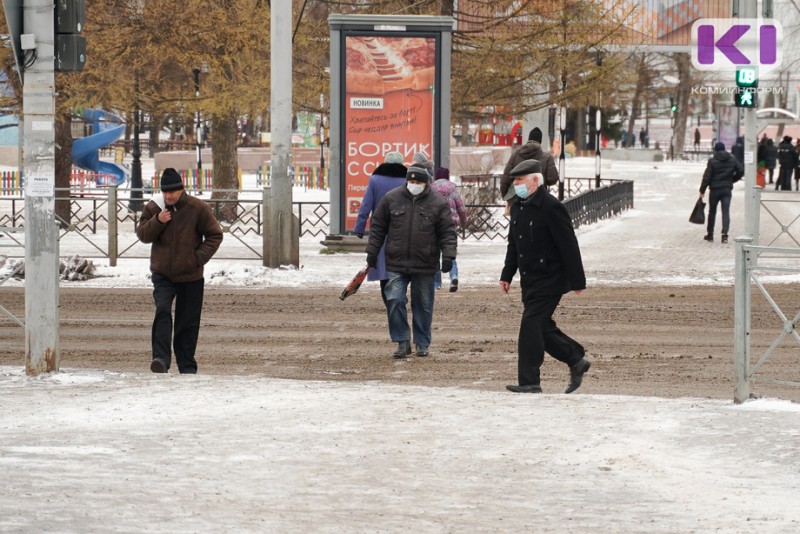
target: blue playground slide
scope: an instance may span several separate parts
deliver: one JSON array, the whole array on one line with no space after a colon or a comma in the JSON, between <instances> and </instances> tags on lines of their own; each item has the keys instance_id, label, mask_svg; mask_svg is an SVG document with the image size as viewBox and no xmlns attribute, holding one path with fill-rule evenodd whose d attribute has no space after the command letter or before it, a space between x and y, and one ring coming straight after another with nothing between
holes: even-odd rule
<instances>
[{"instance_id":1,"label":"blue playground slide","mask_svg":"<svg viewBox=\"0 0 800 534\"><path fill-rule=\"evenodd\" d=\"M101 185L113 185L120 186L128 179L129 170L118 164L99 160L99 150L113 143L125 134L125 125L116 115L95 109L85 110L84 117L86 122L92 124L93 135L73 140L72 149L72 164L95 173L114 176L114 182Z\"/></svg>"}]
</instances>

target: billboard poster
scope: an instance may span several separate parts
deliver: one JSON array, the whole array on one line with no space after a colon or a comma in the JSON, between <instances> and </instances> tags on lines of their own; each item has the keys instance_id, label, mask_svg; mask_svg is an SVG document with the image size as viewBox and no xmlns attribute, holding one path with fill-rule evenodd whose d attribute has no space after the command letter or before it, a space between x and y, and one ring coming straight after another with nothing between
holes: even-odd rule
<instances>
[{"instance_id":1,"label":"billboard poster","mask_svg":"<svg viewBox=\"0 0 800 534\"><path fill-rule=\"evenodd\" d=\"M402 154L407 165L411 162L415 152L420 152L433 161L436 54L436 38L415 36L347 35L344 40L345 60L344 64L345 78L342 109L343 121L343 170L345 230L353 229L370 176L389 152L397 151Z\"/></svg>"},{"instance_id":2,"label":"billboard poster","mask_svg":"<svg viewBox=\"0 0 800 534\"><path fill-rule=\"evenodd\" d=\"M724 143L727 151L730 151L739 135L739 108L729 105L717 105L717 118L718 136L717 140Z\"/></svg>"}]
</instances>

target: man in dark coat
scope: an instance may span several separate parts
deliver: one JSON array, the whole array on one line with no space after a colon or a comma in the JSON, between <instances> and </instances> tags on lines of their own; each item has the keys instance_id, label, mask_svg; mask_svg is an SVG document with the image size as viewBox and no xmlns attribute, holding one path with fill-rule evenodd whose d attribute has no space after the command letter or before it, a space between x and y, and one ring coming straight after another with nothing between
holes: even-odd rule
<instances>
[{"instance_id":1,"label":"man in dark coat","mask_svg":"<svg viewBox=\"0 0 800 534\"><path fill-rule=\"evenodd\" d=\"M779 145L777 151L777 158L780 165L779 177L776 183L776 190L791 190L791 180L798 162L798 156L792 144L792 136L784 136L782 141Z\"/></svg>"},{"instance_id":2,"label":"man in dark coat","mask_svg":"<svg viewBox=\"0 0 800 534\"><path fill-rule=\"evenodd\" d=\"M734 157L740 164L744 165L744 139L742 136L738 136L734 144L731 149L731 153Z\"/></svg>"},{"instance_id":3,"label":"man in dark coat","mask_svg":"<svg viewBox=\"0 0 800 534\"><path fill-rule=\"evenodd\" d=\"M774 171L776 167L778 152L772 139L767 139L764 154L765 167L767 168L769 176L769 184L774 184Z\"/></svg>"},{"instance_id":4,"label":"man in dark coat","mask_svg":"<svg viewBox=\"0 0 800 534\"><path fill-rule=\"evenodd\" d=\"M581 385L583 377L590 367L590 362L584 358L585 350L579 343L562 332L556 325L552 317L563 295L571 291L579 293L587 286L580 251L570 216L563 204L541 187L543 179L541 164L535 160L528 160L521 163L510 171L517 197L512 203L507 252L500 280L501 292L508 293L513 276L519 271L524 308L518 339L518 384L506 386L509 391L524 393L541 393L540 370L546 351L556 359L568 365L570 370L570 381L565 393L571 393Z\"/></svg>"},{"instance_id":5,"label":"man in dark coat","mask_svg":"<svg viewBox=\"0 0 800 534\"><path fill-rule=\"evenodd\" d=\"M157 373L167 373L171 362L171 344L174 349L175 359L180 373L196 374L197 368L195 353L199 332L204 289L204 266L217 251L223 239L223 233L208 204L187 194L184 189L181 177L174 168L166 168L162 174L160 181L162 197L156 197L145 205L135 233L142 243L152 243L150 265L154 304L156 308L151 334L152 352L151 371ZM172 308L175 301L174 336Z\"/></svg>"},{"instance_id":6,"label":"man in dark coat","mask_svg":"<svg viewBox=\"0 0 800 534\"><path fill-rule=\"evenodd\" d=\"M506 165L500 181L500 194L503 199L508 200L513 199L513 189L511 185L513 181L513 177L509 174L511 170L524 160L537 160L542 164L546 185L551 186L555 184L559 181L559 173L553 157L550 153L544 151L541 144L543 137L542 131L538 127L534 127L529 134L528 142L517 149L513 151Z\"/></svg>"},{"instance_id":7,"label":"man in dark coat","mask_svg":"<svg viewBox=\"0 0 800 534\"><path fill-rule=\"evenodd\" d=\"M721 203L722 207L722 232L721 239L722 243L727 243L730 220L729 212L732 195L733 184L744 175L744 167L730 153L726 152L724 143L718 142L714 146L715 153L713 157L708 160L707 167L704 173L700 188L700 198L704 196L706 189L710 189L709 210L707 225L707 235L703 238L709 242L713 241L713 237L717 205Z\"/></svg>"},{"instance_id":8,"label":"man in dark coat","mask_svg":"<svg viewBox=\"0 0 800 534\"><path fill-rule=\"evenodd\" d=\"M412 166L407 173L405 187L396 188L385 195L373 214L367 251L367 264L371 267L376 267L380 249L386 243L386 267L388 271L388 280L384 290L386 299L390 338L399 345L393 357L404 358L411 354L411 347L407 314L407 288L411 285L411 305L413 316L413 336L417 356L428 356L434 305L434 275L440 268L440 255L442 273L450 272L457 251L457 233L451 215L448 201L430 188L426 171Z\"/></svg>"}]
</instances>

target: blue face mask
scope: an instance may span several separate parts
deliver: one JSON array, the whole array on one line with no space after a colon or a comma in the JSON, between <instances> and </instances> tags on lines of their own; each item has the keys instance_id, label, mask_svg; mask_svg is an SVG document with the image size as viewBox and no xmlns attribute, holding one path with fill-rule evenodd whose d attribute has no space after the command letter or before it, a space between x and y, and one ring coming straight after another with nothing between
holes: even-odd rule
<instances>
[{"instance_id":1,"label":"blue face mask","mask_svg":"<svg viewBox=\"0 0 800 534\"><path fill-rule=\"evenodd\" d=\"M514 185L514 189L515 193L519 198L524 199L528 197L529 193L527 186L524 184L520 184L518 185Z\"/></svg>"}]
</instances>

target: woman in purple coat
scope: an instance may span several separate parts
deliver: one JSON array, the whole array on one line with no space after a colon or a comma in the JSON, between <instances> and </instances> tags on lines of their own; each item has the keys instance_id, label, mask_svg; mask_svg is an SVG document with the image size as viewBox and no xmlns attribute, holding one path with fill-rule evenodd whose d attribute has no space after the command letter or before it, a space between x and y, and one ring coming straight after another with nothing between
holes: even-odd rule
<instances>
[{"instance_id":1,"label":"woman in purple coat","mask_svg":"<svg viewBox=\"0 0 800 534\"><path fill-rule=\"evenodd\" d=\"M403 164L403 157L401 153L394 151L386 154L384 163L378 166L370 177L364 197L361 204L354 229L354 233L358 238L363 238L368 220L377 207L383 196L391 190L401 186L405 187L407 169ZM384 289L388 279L388 274L385 262L385 243L380 250L376 267L369 270L367 280L371 281L380 280L381 295L385 303Z\"/></svg>"}]
</instances>

